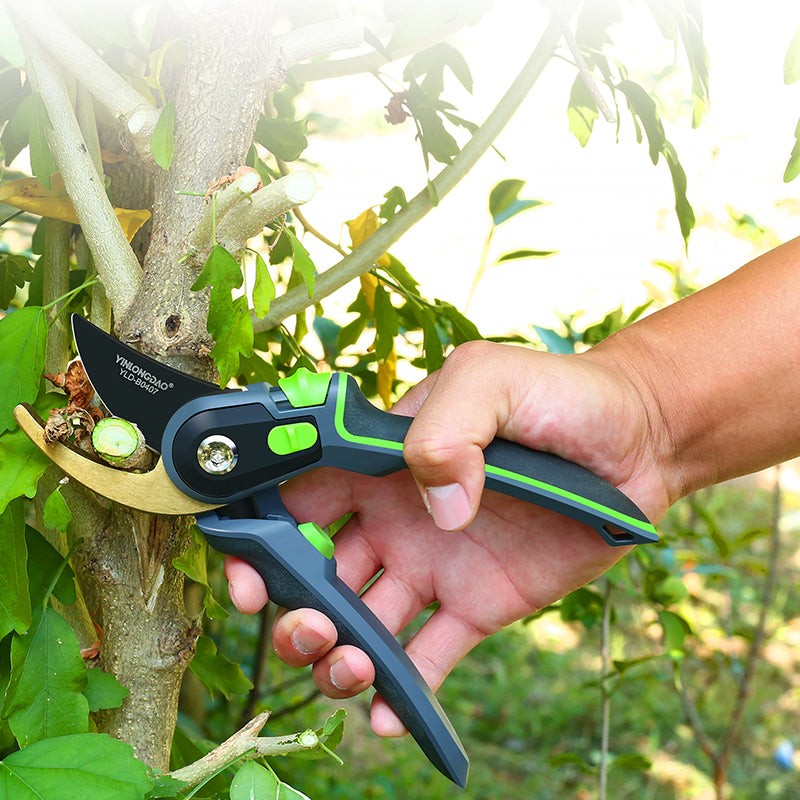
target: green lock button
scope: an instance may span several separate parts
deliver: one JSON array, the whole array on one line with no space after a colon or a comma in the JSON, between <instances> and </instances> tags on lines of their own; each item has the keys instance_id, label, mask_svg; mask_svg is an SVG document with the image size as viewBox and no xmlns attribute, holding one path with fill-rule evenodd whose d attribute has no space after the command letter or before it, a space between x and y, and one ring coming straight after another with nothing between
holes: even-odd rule
<instances>
[{"instance_id":1,"label":"green lock button","mask_svg":"<svg viewBox=\"0 0 800 800\"><path fill-rule=\"evenodd\" d=\"M267 443L270 450L277 455L283 456L310 448L317 442L318 434L316 427L311 422L301 422L275 426L268 433Z\"/></svg>"},{"instance_id":2,"label":"green lock button","mask_svg":"<svg viewBox=\"0 0 800 800\"><path fill-rule=\"evenodd\" d=\"M334 553L334 543L326 531L314 522L309 522L298 525L298 529L303 535L324 557L329 559L333 557Z\"/></svg>"},{"instance_id":3,"label":"green lock button","mask_svg":"<svg viewBox=\"0 0 800 800\"><path fill-rule=\"evenodd\" d=\"M324 404L333 374L329 372L314 373L302 366L289 377L278 379L278 385L292 406L298 408Z\"/></svg>"}]
</instances>

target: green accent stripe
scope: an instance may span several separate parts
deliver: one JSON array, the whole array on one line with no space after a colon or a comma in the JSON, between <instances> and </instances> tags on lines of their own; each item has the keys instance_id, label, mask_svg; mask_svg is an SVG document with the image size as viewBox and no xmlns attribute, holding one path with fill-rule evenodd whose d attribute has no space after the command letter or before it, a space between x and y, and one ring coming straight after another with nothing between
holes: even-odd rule
<instances>
[{"instance_id":1,"label":"green accent stripe","mask_svg":"<svg viewBox=\"0 0 800 800\"><path fill-rule=\"evenodd\" d=\"M337 431L341 437L347 441L358 444L363 444L373 447L402 451L404 443L370 437L362 436L350 433L346 428L344 424L344 416L347 388L347 376L343 373L338 373L337 401L335 415L335 423Z\"/></svg>"},{"instance_id":2,"label":"green accent stripe","mask_svg":"<svg viewBox=\"0 0 800 800\"><path fill-rule=\"evenodd\" d=\"M507 478L542 489L603 513L635 528L657 536L657 532L651 523L645 522L568 491L536 479L532 478L498 467L486 465L485 472L489 474ZM335 418L336 430L342 438L350 442L375 447L402 451L402 443L352 434L344 427L344 413L346 397L346 375L340 372L338 376L339 382Z\"/></svg>"},{"instance_id":3,"label":"green accent stripe","mask_svg":"<svg viewBox=\"0 0 800 800\"><path fill-rule=\"evenodd\" d=\"M618 520L638 529L657 535L655 528L651 523L642 521L571 492L535 479L501 468L486 464L485 473L508 478L540 488L599 511L613 517Z\"/></svg>"}]
</instances>

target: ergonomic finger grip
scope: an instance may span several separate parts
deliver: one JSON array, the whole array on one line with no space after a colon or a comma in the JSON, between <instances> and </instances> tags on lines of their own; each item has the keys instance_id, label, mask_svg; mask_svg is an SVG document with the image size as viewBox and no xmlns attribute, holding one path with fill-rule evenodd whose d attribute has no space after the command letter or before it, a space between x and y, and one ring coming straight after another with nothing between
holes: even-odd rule
<instances>
[{"instance_id":1,"label":"ergonomic finger grip","mask_svg":"<svg viewBox=\"0 0 800 800\"><path fill-rule=\"evenodd\" d=\"M644 514L625 494L608 482L583 467L552 454L534 450L497 437L484 450L486 473L485 485L489 488L553 510L591 526L611 545L625 545L655 542L658 538L655 529ZM385 474L405 467L402 457L402 445L413 419L379 410L366 399L353 379L348 377L344 394L339 387L336 421L338 434L353 448L361 450L360 458L353 455L347 468L372 474Z\"/></svg>"},{"instance_id":2,"label":"ergonomic finger grip","mask_svg":"<svg viewBox=\"0 0 800 800\"><path fill-rule=\"evenodd\" d=\"M366 652L375 666L375 688L398 716L434 766L459 786L465 786L469 767L468 757L445 713L413 663L395 639L358 596L337 576L335 559L324 555L308 540L288 513L271 513L267 519L233 519L224 517L225 509L198 515L197 523L211 545L220 552L241 558L254 567L264 580L271 601L290 609L313 608L327 615L338 631L338 644L351 644ZM263 506L273 510L282 507L277 490Z\"/></svg>"}]
</instances>

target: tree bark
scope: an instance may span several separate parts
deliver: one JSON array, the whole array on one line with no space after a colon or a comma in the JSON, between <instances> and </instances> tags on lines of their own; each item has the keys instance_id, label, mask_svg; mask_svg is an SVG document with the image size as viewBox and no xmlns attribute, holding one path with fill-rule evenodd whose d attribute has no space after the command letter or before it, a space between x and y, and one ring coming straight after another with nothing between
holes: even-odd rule
<instances>
[{"instance_id":1,"label":"tree bark","mask_svg":"<svg viewBox=\"0 0 800 800\"><path fill-rule=\"evenodd\" d=\"M224 4L205 1L192 3L191 12L181 0L173 0L169 11L185 28L187 59L171 79L176 115L174 134L175 149L169 171L158 170L155 176L151 243L145 259L143 287L117 329L122 339L182 370L205 378L213 378L213 367L207 356L211 345L205 326L208 295L190 290L208 253L203 251L185 260L191 235L205 213L203 198L178 194L187 191L204 191L212 181L232 173L244 162L267 94L282 86L285 76L279 52L270 33L273 3L242 0Z\"/></svg>"}]
</instances>

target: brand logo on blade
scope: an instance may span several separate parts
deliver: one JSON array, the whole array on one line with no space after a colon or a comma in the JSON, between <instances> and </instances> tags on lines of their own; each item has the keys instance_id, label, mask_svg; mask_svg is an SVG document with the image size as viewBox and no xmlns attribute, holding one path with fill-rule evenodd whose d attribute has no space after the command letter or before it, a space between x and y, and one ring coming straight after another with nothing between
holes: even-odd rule
<instances>
[{"instance_id":1,"label":"brand logo on blade","mask_svg":"<svg viewBox=\"0 0 800 800\"><path fill-rule=\"evenodd\" d=\"M173 383L160 380L157 376L121 355L117 353L116 358L116 363L120 370L120 376L134 385L153 395L161 391L165 391L174 387Z\"/></svg>"}]
</instances>

